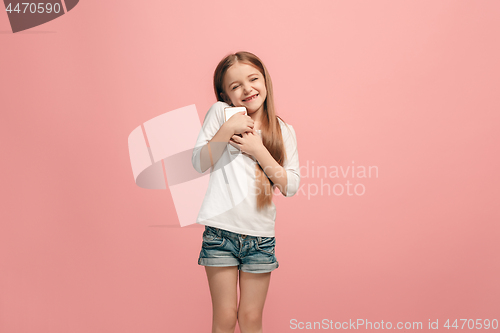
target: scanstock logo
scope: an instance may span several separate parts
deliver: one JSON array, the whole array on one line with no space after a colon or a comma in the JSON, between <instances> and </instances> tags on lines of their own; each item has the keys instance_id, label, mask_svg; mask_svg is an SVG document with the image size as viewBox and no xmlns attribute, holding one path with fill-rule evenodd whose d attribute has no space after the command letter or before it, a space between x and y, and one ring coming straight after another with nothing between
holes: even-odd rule
<instances>
[{"instance_id":1,"label":"scanstock logo","mask_svg":"<svg viewBox=\"0 0 500 333\"><path fill-rule=\"evenodd\" d=\"M3 0L13 33L29 29L38 26L55 19L65 14L74 8L78 4L79 0L65 0L55 1L45 0L45 2L24 2L5 0Z\"/></svg>"}]
</instances>

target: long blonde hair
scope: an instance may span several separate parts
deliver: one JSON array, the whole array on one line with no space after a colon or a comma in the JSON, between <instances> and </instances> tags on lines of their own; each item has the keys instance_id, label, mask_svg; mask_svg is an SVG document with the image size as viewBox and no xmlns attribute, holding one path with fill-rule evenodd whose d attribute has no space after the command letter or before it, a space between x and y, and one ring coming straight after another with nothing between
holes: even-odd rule
<instances>
[{"instance_id":1,"label":"long blonde hair","mask_svg":"<svg viewBox=\"0 0 500 333\"><path fill-rule=\"evenodd\" d=\"M267 96L264 105L264 112L261 121L261 132L263 143L272 156L282 167L286 158L286 150L285 150L280 126L278 118L284 122L282 118L276 115L275 110L273 92L271 78L263 62L255 55L249 52L241 51L236 53L228 55L220 61L214 72L214 90L217 101L222 101L231 105L231 101L228 98L224 90L223 82L225 74L230 67L236 63L242 63L250 65L259 70L264 77L267 92ZM273 195L272 186L274 185L264 172L261 166L257 162L256 169L256 179L258 192L257 197L257 209L259 210L272 204L272 199Z\"/></svg>"}]
</instances>

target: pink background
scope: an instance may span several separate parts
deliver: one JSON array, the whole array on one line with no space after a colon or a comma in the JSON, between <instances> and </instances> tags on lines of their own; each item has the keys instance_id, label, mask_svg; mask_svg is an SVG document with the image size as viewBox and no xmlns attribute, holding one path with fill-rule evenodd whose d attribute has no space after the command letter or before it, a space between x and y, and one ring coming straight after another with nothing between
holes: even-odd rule
<instances>
[{"instance_id":1,"label":"pink background","mask_svg":"<svg viewBox=\"0 0 500 333\"><path fill-rule=\"evenodd\" d=\"M214 102L212 76L218 61L228 53L246 49L262 58L272 75L278 113L296 129L301 165L346 166L378 166L380 176L369 179L323 179L330 184L363 183L366 189L364 196L329 195L277 197L276 253L280 266L273 274L264 314L265 332L289 332L291 319L302 321L365 319L375 322L421 321L426 329L429 321L439 320L440 331L446 319L500 319L499 173L500 47L498 17L500 2L492 1L295 1L195 1L84 1L68 14L28 31L12 35L5 11L0 12L0 80L2 171L0 254L0 332L210 332L211 301L204 269L197 264L203 230L201 226L179 227L169 190L145 190L134 184L126 139L133 129L157 115L195 103L201 120ZM302 177L303 190L320 183L320 178Z\"/></svg>"}]
</instances>

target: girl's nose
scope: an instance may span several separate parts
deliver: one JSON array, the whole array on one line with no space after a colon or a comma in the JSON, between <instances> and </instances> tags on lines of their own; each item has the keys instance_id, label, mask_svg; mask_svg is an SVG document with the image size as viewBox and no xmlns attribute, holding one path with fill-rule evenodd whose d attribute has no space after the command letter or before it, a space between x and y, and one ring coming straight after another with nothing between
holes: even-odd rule
<instances>
[{"instance_id":1,"label":"girl's nose","mask_svg":"<svg viewBox=\"0 0 500 333\"><path fill-rule=\"evenodd\" d=\"M245 85L244 88L245 93L247 93L251 91L252 90L251 86L247 85Z\"/></svg>"}]
</instances>

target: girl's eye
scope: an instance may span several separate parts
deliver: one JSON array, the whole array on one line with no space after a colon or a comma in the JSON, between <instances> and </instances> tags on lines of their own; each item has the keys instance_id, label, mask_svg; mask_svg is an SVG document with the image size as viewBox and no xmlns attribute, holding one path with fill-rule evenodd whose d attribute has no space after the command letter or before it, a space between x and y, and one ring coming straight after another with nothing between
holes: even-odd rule
<instances>
[{"instance_id":1,"label":"girl's eye","mask_svg":"<svg viewBox=\"0 0 500 333\"><path fill-rule=\"evenodd\" d=\"M235 86L231 89L233 90L237 88L239 86Z\"/></svg>"},{"instance_id":2,"label":"girl's eye","mask_svg":"<svg viewBox=\"0 0 500 333\"><path fill-rule=\"evenodd\" d=\"M250 81L254 81L258 79L259 78L255 78Z\"/></svg>"}]
</instances>

